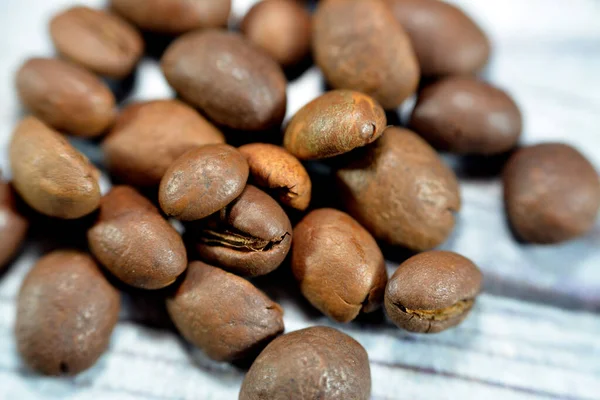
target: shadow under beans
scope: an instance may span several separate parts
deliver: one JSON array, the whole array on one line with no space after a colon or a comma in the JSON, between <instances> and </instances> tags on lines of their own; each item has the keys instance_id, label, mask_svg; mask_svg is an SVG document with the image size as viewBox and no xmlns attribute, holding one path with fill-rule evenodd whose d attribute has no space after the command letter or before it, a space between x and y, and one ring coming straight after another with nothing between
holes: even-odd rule
<instances>
[{"instance_id":1,"label":"shadow under beans","mask_svg":"<svg viewBox=\"0 0 600 400\"><path fill-rule=\"evenodd\" d=\"M117 79L105 77L103 79L106 85L110 88L114 95L117 103L119 105L123 104L131 94L134 88L137 77L138 72L137 68L132 71L132 73L122 79Z\"/></svg>"},{"instance_id":2,"label":"shadow under beans","mask_svg":"<svg viewBox=\"0 0 600 400\"><path fill-rule=\"evenodd\" d=\"M219 128L225 136L227 144L229 144L235 147L239 147L246 144L253 143L264 143L273 144L281 147L283 143L283 133L281 125L278 125L268 129L257 131L251 131L241 130L220 126Z\"/></svg>"},{"instance_id":3,"label":"shadow under beans","mask_svg":"<svg viewBox=\"0 0 600 400\"><path fill-rule=\"evenodd\" d=\"M176 329L168 314L165 301L168 296L171 295L177 283L166 288L157 290L146 290L134 288L119 281L113 277L108 278L113 285L121 290L122 294L122 301L124 310L124 315L123 320L145 326L151 328L164 330L176 333Z\"/></svg>"},{"instance_id":4,"label":"shadow under beans","mask_svg":"<svg viewBox=\"0 0 600 400\"><path fill-rule=\"evenodd\" d=\"M508 160L513 153L513 151L508 152L490 156L480 155L458 155L445 153L443 157L452 167L459 178L468 180L500 178L505 165Z\"/></svg>"},{"instance_id":5,"label":"shadow under beans","mask_svg":"<svg viewBox=\"0 0 600 400\"><path fill-rule=\"evenodd\" d=\"M313 57L309 54L301 60L301 61L294 65L288 66L284 68L284 72L288 81L288 82L292 82L302 76L314 63Z\"/></svg>"},{"instance_id":6,"label":"shadow under beans","mask_svg":"<svg viewBox=\"0 0 600 400\"><path fill-rule=\"evenodd\" d=\"M54 218L43 215L31 210L27 217L30 222L30 227L28 236L34 242L38 243L44 253L59 249L75 249L83 251L88 251L87 236L87 232L93 225L97 218L97 211L81 218L69 220Z\"/></svg>"},{"instance_id":7,"label":"shadow under beans","mask_svg":"<svg viewBox=\"0 0 600 400\"><path fill-rule=\"evenodd\" d=\"M245 370L249 368L239 366L235 363L219 362L211 359L200 349L188 342L184 338L180 338L182 346L185 350L190 361L201 370L213 376L217 376L222 383L229 382L233 385L238 385L240 379L243 375Z\"/></svg>"},{"instance_id":8,"label":"shadow under beans","mask_svg":"<svg viewBox=\"0 0 600 400\"><path fill-rule=\"evenodd\" d=\"M160 61L165 51L176 38L176 36L167 34L147 31L143 31L142 34L145 44L145 55L153 59Z\"/></svg>"}]
</instances>

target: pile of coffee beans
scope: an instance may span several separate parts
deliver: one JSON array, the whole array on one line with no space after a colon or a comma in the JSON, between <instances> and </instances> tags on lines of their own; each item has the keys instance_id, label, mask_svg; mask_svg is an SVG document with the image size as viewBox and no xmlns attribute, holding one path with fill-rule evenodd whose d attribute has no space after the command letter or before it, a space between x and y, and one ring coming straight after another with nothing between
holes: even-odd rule
<instances>
[{"instance_id":1,"label":"pile of coffee beans","mask_svg":"<svg viewBox=\"0 0 600 400\"><path fill-rule=\"evenodd\" d=\"M87 252L60 248L42 257L25 278L18 299L16 334L19 352L30 367L46 375L75 374L92 366L107 347L120 310L119 284L157 292L181 335L216 361L255 360L243 383L239 399L369 399L371 384L368 355L359 343L332 327L315 327L284 334L283 309L256 286L254 278L285 267L308 302L335 322L346 323L382 307L395 325L410 332L433 333L455 326L467 317L482 286L482 274L474 263L459 254L433 250L450 236L462 204L457 176L436 151L483 156L511 153L503 175L507 216L519 241L549 244L580 237L592 228L600 206L600 179L592 165L577 150L565 144L549 143L518 149L523 124L520 110L509 94L477 77L488 61L492 45L482 30L461 10L440 0L325 0L311 3L293 0L264 0L251 9L236 29L227 30L231 0L112 0L107 11L78 6L56 14L48 27L58 58L30 58L16 73L17 94L30 114L17 124L9 149L12 183L0 182L0 266L8 265L37 217L78 220L87 226ZM159 61L166 80L177 93L177 98L120 104L106 82L131 76L154 34L170 40ZM311 56L332 89L302 107L285 126L287 76L292 69L311 63ZM107 169L116 185L102 196L98 169L69 142L67 134L100 141ZM388 279L382 247L401 247L414 253ZM388 114L416 93L416 106L402 126L388 126ZM329 170L326 185L313 186L316 170ZM326 204L310 204L313 194ZM171 222L180 220L184 235Z\"/></svg>"}]
</instances>

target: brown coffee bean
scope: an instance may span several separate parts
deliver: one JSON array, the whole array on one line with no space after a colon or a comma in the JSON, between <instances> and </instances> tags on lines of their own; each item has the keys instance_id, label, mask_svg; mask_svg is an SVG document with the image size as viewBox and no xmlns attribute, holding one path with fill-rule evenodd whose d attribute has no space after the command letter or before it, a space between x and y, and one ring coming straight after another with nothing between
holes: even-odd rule
<instances>
[{"instance_id":1,"label":"brown coffee bean","mask_svg":"<svg viewBox=\"0 0 600 400\"><path fill-rule=\"evenodd\" d=\"M284 147L299 159L319 159L333 156L348 152L355 148L363 146L372 142L380 136L384 130L387 122L384 110L373 98L362 93L346 90L334 90L324 94L307 104L297 112L288 125L284 137Z\"/></svg>"},{"instance_id":2,"label":"brown coffee bean","mask_svg":"<svg viewBox=\"0 0 600 400\"><path fill-rule=\"evenodd\" d=\"M184 221L191 221L201 219L223 208L241 194L246 184L249 173L248 163L243 155L233 147L225 144L216 144L203 146L189 151L180 157L169 167L161 181L159 189L159 200L162 210L168 215Z\"/></svg>"},{"instance_id":3,"label":"brown coffee bean","mask_svg":"<svg viewBox=\"0 0 600 400\"><path fill-rule=\"evenodd\" d=\"M9 149L9 155L13 177L13 184L16 190L29 205L40 213L53 217L68 219L74 219L89 214L98 207L100 199L99 172L84 155L71 146L61 134L53 130L34 117L27 117L16 127Z\"/></svg>"},{"instance_id":4,"label":"brown coffee bean","mask_svg":"<svg viewBox=\"0 0 600 400\"><path fill-rule=\"evenodd\" d=\"M522 118L519 109L515 103L504 91L477 79L468 77L450 77L425 87L420 93L409 124L412 129L423 137L436 148L457 153L486 154L493 154L505 152L513 148L520 138L522 127Z\"/></svg>"},{"instance_id":5,"label":"brown coffee bean","mask_svg":"<svg viewBox=\"0 0 600 400\"><path fill-rule=\"evenodd\" d=\"M268 345L255 361L248 372L242 384L239 400L299 400L312 399L335 400L369 400L371 391L371 376L367 352L359 343L349 336L333 328L316 326L289 333L278 338Z\"/></svg>"},{"instance_id":6,"label":"brown coffee bean","mask_svg":"<svg viewBox=\"0 0 600 400\"><path fill-rule=\"evenodd\" d=\"M248 39L259 47L263 48L271 57L283 66L289 66L299 63L309 54L311 37L311 17L307 9L296 0L264 0L254 5L241 22L241 30Z\"/></svg>"},{"instance_id":7,"label":"brown coffee bean","mask_svg":"<svg viewBox=\"0 0 600 400\"><path fill-rule=\"evenodd\" d=\"M136 186L152 186L157 185L171 164L188 150L207 144L224 143L225 139L220 131L192 108L177 100L159 100L131 104L123 110L110 134L102 144L108 169L122 181Z\"/></svg>"},{"instance_id":8,"label":"brown coffee bean","mask_svg":"<svg viewBox=\"0 0 600 400\"><path fill-rule=\"evenodd\" d=\"M193 240L197 243L196 248L202 258L227 270L242 276L253 276L264 275L274 270L282 263L290 249L292 238L292 226L286 214L273 198L252 185L248 185L239 197L217 213L206 219L193 224L191 228Z\"/></svg>"},{"instance_id":9,"label":"brown coffee bean","mask_svg":"<svg viewBox=\"0 0 600 400\"><path fill-rule=\"evenodd\" d=\"M16 196L10 184L0 179L0 272L16 254L20 248L22 243L25 239L29 223L26 218L21 215L17 209L16 204Z\"/></svg>"},{"instance_id":10,"label":"brown coffee bean","mask_svg":"<svg viewBox=\"0 0 600 400\"><path fill-rule=\"evenodd\" d=\"M229 361L246 357L260 350L270 341L284 331L282 308L249 282L242 278L206 264L197 261L190 263L184 279L173 296L167 299L167 310L179 332L190 342L204 351L210 358L220 361Z\"/></svg>"},{"instance_id":11,"label":"brown coffee bean","mask_svg":"<svg viewBox=\"0 0 600 400\"><path fill-rule=\"evenodd\" d=\"M489 40L479 26L461 10L455 6L439 0L386 0L391 7L394 15L404 28L408 34L419 61L423 76L467 75L476 73L484 67L488 60L490 53L490 44Z\"/></svg>"},{"instance_id":12,"label":"brown coffee bean","mask_svg":"<svg viewBox=\"0 0 600 400\"><path fill-rule=\"evenodd\" d=\"M315 13L312 43L314 57L329 83L336 89L350 89L365 93L373 97L386 109L395 108L416 91L419 79L419 67L408 36L396 20L383 0L340 0L320 2Z\"/></svg>"},{"instance_id":13,"label":"brown coffee bean","mask_svg":"<svg viewBox=\"0 0 600 400\"><path fill-rule=\"evenodd\" d=\"M188 33L177 40L166 50L161 62L163 71L169 84L188 102L201 109L216 123L236 129L255 131L277 126L282 123L286 108L286 79L279 65L261 50L255 47L238 33L215 30Z\"/></svg>"},{"instance_id":14,"label":"brown coffee bean","mask_svg":"<svg viewBox=\"0 0 600 400\"><path fill-rule=\"evenodd\" d=\"M593 165L578 151L569 145L558 143L545 143L521 149L512 156L505 167L503 179L505 203L509 219L517 235L525 241L543 244L559 243L584 235L593 228L600 206L600 179Z\"/></svg>"},{"instance_id":15,"label":"brown coffee bean","mask_svg":"<svg viewBox=\"0 0 600 400\"><path fill-rule=\"evenodd\" d=\"M116 186L101 201L99 221L88 231L88 241L91 252L110 272L126 284L143 289L158 289L171 285L187 266L186 250L181 237L175 229L164 219L150 202L128 186Z\"/></svg>"},{"instance_id":16,"label":"brown coffee bean","mask_svg":"<svg viewBox=\"0 0 600 400\"><path fill-rule=\"evenodd\" d=\"M200 1L180 0L111 0L112 9L144 30L173 34L179 34L198 29L226 26L231 8L231 0L204 0Z\"/></svg>"},{"instance_id":17,"label":"brown coffee bean","mask_svg":"<svg viewBox=\"0 0 600 400\"><path fill-rule=\"evenodd\" d=\"M50 33L57 51L63 56L81 65L98 74L116 78L122 78L130 74L143 54L144 42L139 32L125 20L116 15L82 6L75 6L55 15L50 22Z\"/></svg>"},{"instance_id":18,"label":"brown coffee bean","mask_svg":"<svg viewBox=\"0 0 600 400\"><path fill-rule=\"evenodd\" d=\"M275 145L262 143L253 143L242 146L238 149L247 159L254 183L265 189L284 205L303 211L308 207L311 197L311 180L306 170L299 160L283 148Z\"/></svg>"},{"instance_id":19,"label":"brown coffee bean","mask_svg":"<svg viewBox=\"0 0 600 400\"><path fill-rule=\"evenodd\" d=\"M114 121L116 117L116 111L115 98L110 89L96 76L84 69L74 64L55 59L33 58L24 63L19 70L16 77L16 86L21 101L34 115L57 130L65 131L76 136L93 137L103 133Z\"/></svg>"},{"instance_id":20,"label":"brown coffee bean","mask_svg":"<svg viewBox=\"0 0 600 400\"><path fill-rule=\"evenodd\" d=\"M399 327L409 331L421 333L436 333L457 325L463 321L473 307L475 299L481 288L482 274L475 264L468 259L456 253L445 251L429 251L412 257L399 266L390 279L385 292L385 309L391 320Z\"/></svg>"},{"instance_id":21,"label":"brown coffee bean","mask_svg":"<svg viewBox=\"0 0 600 400\"><path fill-rule=\"evenodd\" d=\"M35 370L47 375L76 374L91 367L107 348L113 328L117 324L120 307L120 296L118 291L109 284L92 259L86 254L75 251L55 251L40 259L26 277L22 285L18 298L15 328L18 350L26 363Z\"/></svg>"},{"instance_id":22,"label":"brown coffee bean","mask_svg":"<svg viewBox=\"0 0 600 400\"><path fill-rule=\"evenodd\" d=\"M300 285L301 291L313 306L337 322L348 322L356 318L360 312L372 312L382 304L387 277L384 258L375 240L362 226L347 214L333 209L320 209L310 212L294 229L294 238L291 263L293 272Z\"/></svg>"},{"instance_id":23,"label":"brown coffee bean","mask_svg":"<svg viewBox=\"0 0 600 400\"><path fill-rule=\"evenodd\" d=\"M460 209L460 196L457 178L451 169L443 163L439 156L424 140L409 130L393 127L386 130L380 139L369 147L365 155L337 172L337 177L342 190L341 197L349 213L378 239L393 245L404 246L417 251L428 250L442 243L450 234L454 226L454 213Z\"/></svg>"}]
</instances>

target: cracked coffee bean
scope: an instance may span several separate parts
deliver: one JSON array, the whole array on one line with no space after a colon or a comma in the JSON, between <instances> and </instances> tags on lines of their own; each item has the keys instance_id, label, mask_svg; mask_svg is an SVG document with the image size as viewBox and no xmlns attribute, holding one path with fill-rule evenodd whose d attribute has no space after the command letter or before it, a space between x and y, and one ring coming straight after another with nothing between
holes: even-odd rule
<instances>
[{"instance_id":1,"label":"cracked coffee bean","mask_svg":"<svg viewBox=\"0 0 600 400\"><path fill-rule=\"evenodd\" d=\"M388 282L385 294L385 309L391 320L399 327L409 331L421 333L436 333L457 325L464 320L474 305L475 299L481 289L482 281L482 274L475 264L468 259L456 253L445 251L429 251L412 257L399 266Z\"/></svg>"},{"instance_id":2,"label":"cracked coffee bean","mask_svg":"<svg viewBox=\"0 0 600 400\"><path fill-rule=\"evenodd\" d=\"M117 113L114 95L109 88L97 77L80 66L61 60L42 58L32 58L23 64L16 75L16 85L20 100L34 115L55 129L77 136L88 137L94 137L103 133L114 123Z\"/></svg>"},{"instance_id":3,"label":"cracked coffee bean","mask_svg":"<svg viewBox=\"0 0 600 400\"><path fill-rule=\"evenodd\" d=\"M525 241L542 244L558 243L579 237L590 231L594 226L600 206L600 178L593 165L578 151L569 145L560 143L545 143L520 149L509 159L503 174L505 204L509 219L517 235Z\"/></svg>"},{"instance_id":4,"label":"cracked coffee bean","mask_svg":"<svg viewBox=\"0 0 600 400\"><path fill-rule=\"evenodd\" d=\"M161 181L159 189L159 200L162 210L168 215L184 221L192 221L201 219L220 210L240 195L244 189L249 175L249 168L245 157L237 150L231 146L224 144L205 145L188 151L179 158L168 168Z\"/></svg>"},{"instance_id":5,"label":"cracked coffee bean","mask_svg":"<svg viewBox=\"0 0 600 400\"><path fill-rule=\"evenodd\" d=\"M175 160L191 149L209 144L225 143L225 139L221 132L194 109L179 100L157 100L131 104L124 109L118 118L116 124L102 144L108 169L122 181L129 184L139 186L151 186L158 185L167 170Z\"/></svg>"},{"instance_id":6,"label":"cracked coffee bean","mask_svg":"<svg viewBox=\"0 0 600 400\"><path fill-rule=\"evenodd\" d=\"M307 104L296 113L287 127L284 138L284 145L287 150L301 160L318 159L330 157L348 152L355 148L364 146L376 140L383 133L387 122L384 110L374 99L367 95L349 90L334 90L324 94Z\"/></svg>"},{"instance_id":7,"label":"cracked coffee bean","mask_svg":"<svg viewBox=\"0 0 600 400\"><path fill-rule=\"evenodd\" d=\"M120 308L120 296L118 291L108 282L90 256L76 251L55 251L41 258L34 266L25 278L18 295L15 332L18 350L25 362L35 371L48 375L74 375L91 367L108 347L111 334L117 322Z\"/></svg>"},{"instance_id":8,"label":"cracked coffee bean","mask_svg":"<svg viewBox=\"0 0 600 400\"><path fill-rule=\"evenodd\" d=\"M451 232L455 223L454 213L459 211L461 202L458 182L454 173L442 160L435 150L414 132L402 128L390 127L384 133L381 138L367 148L365 153L337 171L337 179L341 189L340 198L343 202L348 213L360 223L377 239L396 246L403 246L416 251L424 251L435 247L444 242Z\"/></svg>"},{"instance_id":9,"label":"cracked coffee bean","mask_svg":"<svg viewBox=\"0 0 600 400\"><path fill-rule=\"evenodd\" d=\"M201 262L196 261L189 264L183 280L172 296L166 299L167 309L172 320L183 337L202 350L211 358L218 361L229 361L251 356L262 349L266 344L283 332L283 310L278 304L272 301L262 292L245 279Z\"/></svg>"},{"instance_id":10,"label":"cracked coffee bean","mask_svg":"<svg viewBox=\"0 0 600 400\"><path fill-rule=\"evenodd\" d=\"M83 6L76 6L62 12L53 17L50 23L50 34L57 51L64 57L87 68L92 72L114 78L124 78L132 72L143 53L144 43L140 33L125 20L118 16L113 14Z\"/></svg>"},{"instance_id":11,"label":"cracked coffee bean","mask_svg":"<svg viewBox=\"0 0 600 400\"><path fill-rule=\"evenodd\" d=\"M34 117L27 117L19 123L14 133L9 149L9 155L13 178L13 185L26 203L39 212L48 216L66 219L75 219L88 214L95 210L99 205L101 195L98 182L99 172L89 161L85 156L78 151L59 133L53 130Z\"/></svg>"},{"instance_id":12,"label":"cracked coffee bean","mask_svg":"<svg viewBox=\"0 0 600 400\"><path fill-rule=\"evenodd\" d=\"M87 232L90 251L111 273L126 284L143 289L158 289L171 285L187 266L186 250L181 236L159 213L152 203L128 186L116 186L101 200L99 221Z\"/></svg>"},{"instance_id":13,"label":"cracked coffee bean","mask_svg":"<svg viewBox=\"0 0 600 400\"><path fill-rule=\"evenodd\" d=\"M16 196L10 184L0 179L0 272L17 253L26 237L27 231L29 224L28 220L17 210L16 200Z\"/></svg>"},{"instance_id":14,"label":"cracked coffee bean","mask_svg":"<svg viewBox=\"0 0 600 400\"><path fill-rule=\"evenodd\" d=\"M229 271L244 276L253 276L264 275L274 270L282 263L289 251L292 240L292 227L290 221L285 212L273 198L252 185L248 185L237 199L215 214L201 221L191 224L190 231L190 236L201 258L216 264Z\"/></svg>"},{"instance_id":15,"label":"cracked coffee bean","mask_svg":"<svg viewBox=\"0 0 600 400\"><path fill-rule=\"evenodd\" d=\"M319 209L308 214L294 229L291 264L294 275L298 281L302 292L312 305L337 322L348 322L356 318L360 312L372 312L382 304L387 277L384 258L374 238L357 222L345 213L332 209Z\"/></svg>"},{"instance_id":16,"label":"cracked coffee bean","mask_svg":"<svg viewBox=\"0 0 600 400\"><path fill-rule=\"evenodd\" d=\"M334 400L369 400L371 392L371 374L367 352L359 343L349 336L333 328L318 326L295 331L279 337L269 344L253 363L242 384L239 400L302 400L311 399Z\"/></svg>"},{"instance_id":17,"label":"cracked coffee bean","mask_svg":"<svg viewBox=\"0 0 600 400\"><path fill-rule=\"evenodd\" d=\"M238 150L247 158L253 183L266 190L281 203L292 208L304 211L310 203L312 186L308 173L299 160L282 147L261 143L252 143L240 147Z\"/></svg>"}]
</instances>

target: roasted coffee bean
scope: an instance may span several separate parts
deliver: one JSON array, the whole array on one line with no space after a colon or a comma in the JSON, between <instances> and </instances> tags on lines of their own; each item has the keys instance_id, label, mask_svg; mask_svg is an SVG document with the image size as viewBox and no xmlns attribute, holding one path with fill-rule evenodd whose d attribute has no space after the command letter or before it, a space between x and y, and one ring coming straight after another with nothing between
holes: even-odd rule
<instances>
[{"instance_id":1,"label":"roasted coffee bean","mask_svg":"<svg viewBox=\"0 0 600 400\"><path fill-rule=\"evenodd\" d=\"M226 26L231 8L231 0L204 0L200 1L180 0L111 0L112 9L144 30L172 34L179 34L198 29Z\"/></svg>"},{"instance_id":2,"label":"roasted coffee bean","mask_svg":"<svg viewBox=\"0 0 600 400\"><path fill-rule=\"evenodd\" d=\"M374 238L357 222L347 214L333 209L320 209L310 212L294 229L294 238L291 263L293 272L300 285L303 294L313 306L334 320L340 322L349 322L358 316L359 312L372 312L382 304L387 277L384 258Z\"/></svg>"},{"instance_id":3,"label":"roasted coffee bean","mask_svg":"<svg viewBox=\"0 0 600 400\"><path fill-rule=\"evenodd\" d=\"M162 59L162 68L168 82L186 101L201 109L216 123L232 128L251 131L262 130L280 125L284 117L286 108L286 79L279 65L260 49L253 45L238 33L215 30L209 30L200 32L192 32L183 36L170 45Z\"/></svg>"},{"instance_id":4,"label":"roasted coffee bean","mask_svg":"<svg viewBox=\"0 0 600 400\"><path fill-rule=\"evenodd\" d=\"M284 147L299 159L319 159L333 156L348 152L357 147L365 146L378 138L386 127L386 117L383 108L371 97L361 93L347 90L334 90L324 94L307 104L297 112L288 125L284 137Z\"/></svg>"},{"instance_id":5,"label":"roasted coffee bean","mask_svg":"<svg viewBox=\"0 0 600 400\"><path fill-rule=\"evenodd\" d=\"M9 150L9 155L13 176L13 185L22 198L33 208L39 212L48 216L69 219L78 218L92 212L98 207L100 199L99 172L88 160L85 156L72 147L61 134L53 130L34 117L26 117L17 127L13 135Z\"/></svg>"},{"instance_id":6,"label":"roasted coffee bean","mask_svg":"<svg viewBox=\"0 0 600 400\"><path fill-rule=\"evenodd\" d=\"M242 146L238 149L247 159L250 170L250 174L255 184L266 190L284 205L300 210L304 210L308 207L311 197L311 180L306 170L299 160L283 148L275 145L260 143L253 143Z\"/></svg>"},{"instance_id":7,"label":"roasted coffee bean","mask_svg":"<svg viewBox=\"0 0 600 400\"><path fill-rule=\"evenodd\" d=\"M74 251L55 251L40 259L26 277L22 285L18 298L15 328L18 350L24 360L32 369L47 375L76 374L91 367L107 348L112 331L117 322L120 308L120 296L117 290L110 285L91 258L86 254Z\"/></svg>"},{"instance_id":8,"label":"roasted coffee bean","mask_svg":"<svg viewBox=\"0 0 600 400\"><path fill-rule=\"evenodd\" d=\"M419 79L419 67L408 36L401 26L395 19L384 0L339 0L335 1L321 1L314 16L314 24L312 42L313 53L316 62L322 70L328 82L336 89L350 89L365 93L373 97L386 109L393 109L415 92Z\"/></svg>"},{"instance_id":9,"label":"roasted coffee bean","mask_svg":"<svg viewBox=\"0 0 600 400\"><path fill-rule=\"evenodd\" d=\"M296 0L264 0L254 5L241 22L241 30L250 41L262 48L275 60L283 66L295 65L304 59L310 52L311 30L311 17L307 9Z\"/></svg>"},{"instance_id":10,"label":"roasted coffee bean","mask_svg":"<svg viewBox=\"0 0 600 400\"><path fill-rule=\"evenodd\" d=\"M505 152L513 148L520 138L522 127L522 118L519 109L515 103L504 91L477 79L468 77L450 77L425 87L420 93L409 123L410 127L436 148L457 153L492 154Z\"/></svg>"},{"instance_id":11,"label":"roasted coffee bean","mask_svg":"<svg viewBox=\"0 0 600 400\"><path fill-rule=\"evenodd\" d=\"M92 137L101 134L112 125L116 117L115 97L107 86L97 77L83 68L71 63L55 59L33 58L23 64L16 75L16 86L21 101L34 115L55 129L77 136Z\"/></svg>"},{"instance_id":12,"label":"roasted coffee bean","mask_svg":"<svg viewBox=\"0 0 600 400\"><path fill-rule=\"evenodd\" d=\"M434 0L386 0L391 7L394 16L401 24L408 34L420 64L422 75L427 76L441 76L474 74L483 68L487 62L490 54L490 44L489 40L479 26L461 10L455 6L444 1Z\"/></svg>"},{"instance_id":13,"label":"roasted coffee bean","mask_svg":"<svg viewBox=\"0 0 600 400\"><path fill-rule=\"evenodd\" d=\"M292 239L292 226L286 214L273 198L252 185L248 185L239 197L221 210L210 217L191 225L191 234L201 258L218 265L227 270L242 276L255 276L267 274L277 268L283 261L289 251Z\"/></svg>"},{"instance_id":14,"label":"roasted coffee bean","mask_svg":"<svg viewBox=\"0 0 600 400\"><path fill-rule=\"evenodd\" d=\"M161 181L159 191L159 200L162 210L168 215L184 221L191 221L201 219L220 210L240 195L244 189L248 178L249 172L248 164L244 156L234 148L225 144L216 144L203 146L189 151L180 157L169 167Z\"/></svg>"},{"instance_id":15,"label":"roasted coffee bean","mask_svg":"<svg viewBox=\"0 0 600 400\"><path fill-rule=\"evenodd\" d=\"M103 143L103 149L109 170L122 181L136 186L152 186L157 185L171 164L188 150L208 144L224 143L225 139L220 131L192 108L177 100L158 100L131 104L123 110L110 134Z\"/></svg>"},{"instance_id":16,"label":"roasted coffee bean","mask_svg":"<svg viewBox=\"0 0 600 400\"><path fill-rule=\"evenodd\" d=\"M180 333L189 341L204 351L210 358L220 361L229 361L253 355L284 330L282 308L249 282L242 278L198 261L190 263L184 279L173 296L167 299L167 307L169 314Z\"/></svg>"},{"instance_id":17,"label":"roasted coffee bean","mask_svg":"<svg viewBox=\"0 0 600 400\"><path fill-rule=\"evenodd\" d=\"M143 53L144 43L139 32L126 21L116 15L82 6L75 6L54 16L50 23L50 33L56 49L62 56L79 64L98 74L116 78L123 78L132 72Z\"/></svg>"},{"instance_id":18,"label":"roasted coffee bean","mask_svg":"<svg viewBox=\"0 0 600 400\"><path fill-rule=\"evenodd\" d=\"M126 284L143 289L158 289L171 285L187 266L186 250L180 235L159 213L157 209L146 199L129 186L116 186L101 200L99 221L88 231L89 247L94 256L114 275Z\"/></svg>"},{"instance_id":19,"label":"roasted coffee bean","mask_svg":"<svg viewBox=\"0 0 600 400\"><path fill-rule=\"evenodd\" d=\"M391 320L399 327L413 332L426 333L436 333L457 325L463 321L473 307L475 299L481 288L482 274L475 264L468 259L456 253L445 251L429 251L412 257L399 266L390 279L385 292L385 309Z\"/></svg>"},{"instance_id":20,"label":"roasted coffee bean","mask_svg":"<svg viewBox=\"0 0 600 400\"><path fill-rule=\"evenodd\" d=\"M392 245L404 246L417 251L428 250L442 243L451 232L454 226L454 213L460 209L460 196L457 178L451 169L443 163L439 156L424 140L409 130L393 127L386 130L380 139L369 147L365 155L339 170L337 176L342 191L340 197L349 213L378 239Z\"/></svg>"},{"instance_id":21,"label":"roasted coffee bean","mask_svg":"<svg viewBox=\"0 0 600 400\"><path fill-rule=\"evenodd\" d=\"M367 352L359 343L349 336L333 328L317 326L289 333L276 339L260 354L251 367L242 384L239 400L302 400L311 399L334 400L369 400L371 391L371 376Z\"/></svg>"},{"instance_id":22,"label":"roasted coffee bean","mask_svg":"<svg viewBox=\"0 0 600 400\"><path fill-rule=\"evenodd\" d=\"M558 243L579 237L590 231L594 225L600 206L600 179L593 165L579 152L569 145L558 143L545 143L521 149L514 154L506 165L503 178L505 203L509 219L517 235L522 239L529 242L544 244Z\"/></svg>"},{"instance_id":23,"label":"roasted coffee bean","mask_svg":"<svg viewBox=\"0 0 600 400\"><path fill-rule=\"evenodd\" d=\"M26 236L29 223L25 217L18 212L16 205L16 196L10 184L0 179L0 271L4 268L9 261L15 256Z\"/></svg>"}]
</instances>

